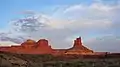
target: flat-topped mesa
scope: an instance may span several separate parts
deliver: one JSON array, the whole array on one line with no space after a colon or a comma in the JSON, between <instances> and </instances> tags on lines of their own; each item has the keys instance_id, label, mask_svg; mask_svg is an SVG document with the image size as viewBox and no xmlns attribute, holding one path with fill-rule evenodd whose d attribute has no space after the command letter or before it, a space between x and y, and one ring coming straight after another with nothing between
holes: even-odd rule
<instances>
[{"instance_id":1,"label":"flat-topped mesa","mask_svg":"<svg viewBox=\"0 0 120 67\"><path fill-rule=\"evenodd\" d=\"M49 41L45 39L41 39L36 43L37 45L37 47L50 48L51 48L51 47L48 42Z\"/></svg>"},{"instance_id":2,"label":"flat-topped mesa","mask_svg":"<svg viewBox=\"0 0 120 67\"><path fill-rule=\"evenodd\" d=\"M52 49L48 42L49 41L45 39L41 39L36 43L37 45L38 51L43 54L51 54L52 53ZM36 50L36 52L37 52L37 51Z\"/></svg>"},{"instance_id":3,"label":"flat-topped mesa","mask_svg":"<svg viewBox=\"0 0 120 67\"><path fill-rule=\"evenodd\" d=\"M68 49L52 49L48 42L48 40L44 39L37 40L39 41L37 43L36 41L29 39L25 41L25 42L20 45L8 47L0 47L0 51L4 51L13 53L28 54L46 54L59 55L74 54L88 54L93 53L93 51L82 45L81 38L80 36L78 39L77 37L75 41L74 39L74 43L73 47L72 47Z\"/></svg>"},{"instance_id":4,"label":"flat-topped mesa","mask_svg":"<svg viewBox=\"0 0 120 67\"><path fill-rule=\"evenodd\" d=\"M40 39L37 43L37 45L42 47L47 46L48 46L48 40L44 39Z\"/></svg>"}]
</instances>

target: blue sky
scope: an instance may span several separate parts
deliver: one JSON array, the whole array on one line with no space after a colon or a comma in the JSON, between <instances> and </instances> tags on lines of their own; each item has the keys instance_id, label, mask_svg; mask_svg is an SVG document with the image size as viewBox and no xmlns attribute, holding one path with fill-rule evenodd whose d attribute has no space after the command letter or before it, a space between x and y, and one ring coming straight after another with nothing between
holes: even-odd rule
<instances>
[{"instance_id":1,"label":"blue sky","mask_svg":"<svg viewBox=\"0 0 120 67\"><path fill-rule=\"evenodd\" d=\"M1 10L0 13L1 17L0 15L1 20L0 18L1 22L0 23L1 23L0 27L2 28L6 26L9 21L15 18L17 18L21 15L18 13L26 10L31 10L39 12L47 13L51 14L48 12L51 12L52 14L51 10L52 12L52 9L48 7L51 7L63 5L68 5L83 4L87 4L87 5L91 4L96 1L98 0L0 0L0 6ZM118 0L101 0L104 2L102 3L111 4L117 4Z\"/></svg>"},{"instance_id":2,"label":"blue sky","mask_svg":"<svg viewBox=\"0 0 120 67\"><path fill-rule=\"evenodd\" d=\"M0 9L1 7L0 15L3 15L1 16L0 16L1 20L0 18L1 22L1 24L2 24L4 25L0 25L1 29L3 26L4 28L7 23L8 22L12 19L19 17L19 12L26 10L32 10L40 12L50 13L49 12L48 10L52 11L51 10L49 7L51 7L61 5L67 5L82 4L87 4L88 5L95 1L96 0L0 0ZM113 0L105 0L105 4L106 2L113 3ZM117 3L115 2L118 0L114 1L114 3Z\"/></svg>"},{"instance_id":3,"label":"blue sky","mask_svg":"<svg viewBox=\"0 0 120 67\"><path fill-rule=\"evenodd\" d=\"M41 38L46 38L50 40L51 40L52 46L56 48L66 48L71 47L72 40L76 38L77 37L82 36L84 43L85 44L91 48L95 50L102 51L100 50L106 51L110 51L115 50L112 52L119 51L118 48L120 45L117 45L120 43L119 39L120 29L119 10L120 12L120 1L118 0L0 0L0 9L1 7L0 14L0 38L7 38L6 41L9 41L17 43L24 41L26 39L31 38L35 40L37 40ZM117 46L116 48L109 47L109 49L107 46L115 46L112 44L114 44ZM100 47L100 43L102 43L101 48L98 47ZM4 33L7 36L3 36ZM18 40L20 42L15 42ZM69 45L64 45L64 44L68 44ZM58 39L58 40L56 39L57 37ZM102 42L101 40L102 38Z\"/></svg>"},{"instance_id":4,"label":"blue sky","mask_svg":"<svg viewBox=\"0 0 120 67\"><path fill-rule=\"evenodd\" d=\"M38 12L42 12L49 13L48 9L49 10L51 11L52 10L48 7L51 7L61 5L70 5L74 4L85 3L90 4L91 2L91 0L86 1L82 0L75 0L77 1L69 0L0 0L0 6L1 10L0 13L1 17L0 15L1 20L0 18L1 22L0 23L1 23L0 27L3 28L6 26L9 21L20 16L19 12L21 12L27 10L33 10Z\"/></svg>"}]
</instances>

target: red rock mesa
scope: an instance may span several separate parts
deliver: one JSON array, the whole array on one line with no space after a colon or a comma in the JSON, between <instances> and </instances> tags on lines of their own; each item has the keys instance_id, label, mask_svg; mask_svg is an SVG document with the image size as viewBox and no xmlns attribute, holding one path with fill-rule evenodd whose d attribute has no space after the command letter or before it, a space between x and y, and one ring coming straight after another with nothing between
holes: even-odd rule
<instances>
[{"instance_id":1,"label":"red rock mesa","mask_svg":"<svg viewBox=\"0 0 120 67\"><path fill-rule=\"evenodd\" d=\"M18 46L3 47L0 47L0 51L11 52L11 53L26 54L46 54L59 55L74 54L78 54L76 55L81 54L92 54L93 52L93 51L82 45L81 38L80 36L78 39L77 37L75 41L74 39L74 43L73 47L72 47L68 49L52 49L48 42L49 41L45 39L41 39L37 42L33 40L29 39L25 41L25 42Z\"/></svg>"}]
</instances>

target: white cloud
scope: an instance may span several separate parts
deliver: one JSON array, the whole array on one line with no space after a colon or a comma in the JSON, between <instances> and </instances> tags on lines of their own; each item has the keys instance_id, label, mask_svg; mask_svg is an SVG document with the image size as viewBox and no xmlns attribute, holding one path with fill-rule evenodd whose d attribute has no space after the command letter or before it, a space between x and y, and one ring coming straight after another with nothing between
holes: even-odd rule
<instances>
[{"instance_id":1,"label":"white cloud","mask_svg":"<svg viewBox=\"0 0 120 67\"><path fill-rule=\"evenodd\" d=\"M120 37L118 36L110 35L112 36L107 35L109 36L103 36L96 38L92 38L88 41L84 43L89 45L86 46L88 46L94 50L94 51L98 51L111 52L120 52L119 48L120 46Z\"/></svg>"},{"instance_id":2,"label":"white cloud","mask_svg":"<svg viewBox=\"0 0 120 67\"><path fill-rule=\"evenodd\" d=\"M88 6L88 5L77 4L79 5L73 5L69 7L68 6L65 10L61 11L60 15L57 16L61 16L61 13L64 18L63 20L63 18L59 20L56 20L56 17L54 20L54 18L51 20L49 21L53 22L50 24L57 27L61 27L68 28L70 27L68 26L73 27L79 28L78 27L81 29L84 27L88 28L90 27L94 27L95 25L95 28L102 28L106 27L106 28L110 26L111 26L111 25L113 21L113 17L114 17L116 16L114 10L119 9L117 4L117 6L112 6L106 5L99 3L94 3Z\"/></svg>"},{"instance_id":3,"label":"white cloud","mask_svg":"<svg viewBox=\"0 0 120 67\"><path fill-rule=\"evenodd\" d=\"M11 41L0 41L0 46L6 46L17 45L21 45L16 43L15 43Z\"/></svg>"},{"instance_id":4,"label":"white cloud","mask_svg":"<svg viewBox=\"0 0 120 67\"><path fill-rule=\"evenodd\" d=\"M116 28L116 27L118 28L119 27L119 23L115 23L117 22L115 21L119 22L119 17L118 19L119 12L120 10L119 5L113 6L107 5L100 3L97 2L90 5L84 5L80 4L72 5L68 7L63 7L62 5L60 9L60 6L59 9L55 10L55 12L53 12L53 15L38 14L35 14L29 17L16 20L13 22L9 22L12 23L11 26L12 27L14 28L11 28L11 34L14 34L7 37L10 37L16 34L15 38L19 36L21 36L25 38L25 39L29 38L29 36L34 39L37 40L41 38L46 38L50 40L52 46L56 48L65 48L70 47L72 46L72 42L70 42L72 38L70 37L78 36L82 36L83 38L88 36L92 36L90 34L93 32L100 35L102 32L102 36L104 32L106 34L110 32L115 33L112 31L117 29ZM103 45L107 44L106 48L107 47L109 43L109 47L110 46L113 46L113 44L119 44L119 42L114 39L116 38L113 38L113 41L109 40L105 39L104 41L93 40L92 43L85 42L87 46L93 47L94 50L96 46L96 51L97 50L102 50ZM102 45L97 45L95 46L94 44L100 44L98 43L102 43ZM19 31L13 31L13 29L17 29ZM93 34L93 35L96 39L98 37ZM108 48L104 49L104 50L108 51L109 49ZM117 50L112 50L115 51L119 51ZM107 33L105 32L106 30L107 32ZM114 34L112 35L116 36ZM104 36L103 38L105 38ZM108 42L110 41L110 43ZM107 41L108 43L106 43ZM19 33L21 34L18 34ZM99 48L100 47L102 48Z\"/></svg>"}]
</instances>

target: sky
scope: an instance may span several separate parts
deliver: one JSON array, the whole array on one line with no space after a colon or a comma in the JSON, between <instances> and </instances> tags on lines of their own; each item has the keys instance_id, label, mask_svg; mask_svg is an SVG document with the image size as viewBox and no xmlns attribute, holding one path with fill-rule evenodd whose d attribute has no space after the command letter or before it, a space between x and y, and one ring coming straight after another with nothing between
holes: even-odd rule
<instances>
[{"instance_id":1,"label":"sky","mask_svg":"<svg viewBox=\"0 0 120 67\"><path fill-rule=\"evenodd\" d=\"M73 40L81 35L83 44L87 47L94 50L95 51L114 52L120 52L120 48L119 50L120 44L120 18L119 20L120 14L120 0L0 0L0 9L1 7L0 14L0 45L3 46L7 46L12 44L16 44L17 45L23 42L27 39L32 39L37 41L38 40L44 38L49 40L49 44L54 48L69 48L73 46Z\"/></svg>"}]
</instances>

